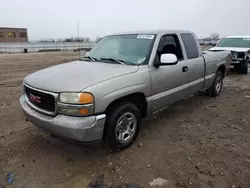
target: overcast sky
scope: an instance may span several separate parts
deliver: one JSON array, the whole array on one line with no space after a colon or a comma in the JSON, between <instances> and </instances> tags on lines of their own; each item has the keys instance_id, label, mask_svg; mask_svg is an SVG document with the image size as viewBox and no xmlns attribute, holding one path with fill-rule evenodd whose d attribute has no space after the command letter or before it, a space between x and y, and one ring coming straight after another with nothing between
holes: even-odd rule
<instances>
[{"instance_id":1,"label":"overcast sky","mask_svg":"<svg viewBox=\"0 0 250 188\"><path fill-rule=\"evenodd\" d=\"M250 0L158 0L39 0L17 0L7 1L1 0L0 21L0 27L21 27L28 28L29 39L34 40L50 38L60 38L73 36L77 36L77 22L79 22L79 30L81 36L88 36L92 38L122 31L150 29L182 29L194 31L198 37L204 37L214 32L218 33L222 36L240 34L250 34L250 25L249 16Z\"/></svg>"}]
</instances>

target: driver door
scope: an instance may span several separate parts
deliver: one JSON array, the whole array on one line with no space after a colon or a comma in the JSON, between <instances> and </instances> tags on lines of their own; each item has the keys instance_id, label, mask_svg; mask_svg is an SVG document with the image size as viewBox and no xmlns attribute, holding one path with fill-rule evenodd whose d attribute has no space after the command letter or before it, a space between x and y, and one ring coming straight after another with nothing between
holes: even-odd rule
<instances>
[{"instance_id":1,"label":"driver door","mask_svg":"<svg viewBox=\"0 0 250 188\"><path fill-rule=\"evenodd\" d=\"M162 37L159 44L156 57L155 56L155 61L160 61L160 56L165 53L171 53L177 55L178 63L174 65L163 66L157 67L152 68L151 72L152 86L152 98L153 102L152 113L156 112L165 108L170 104L180 100L184 98L188 94L183 91L182 87L189 82L187 78L186 80L187 74L182 69L187 65L184 59L182 50L178 36L175 34L169 34Z\"/></svg>"}]
</instances>

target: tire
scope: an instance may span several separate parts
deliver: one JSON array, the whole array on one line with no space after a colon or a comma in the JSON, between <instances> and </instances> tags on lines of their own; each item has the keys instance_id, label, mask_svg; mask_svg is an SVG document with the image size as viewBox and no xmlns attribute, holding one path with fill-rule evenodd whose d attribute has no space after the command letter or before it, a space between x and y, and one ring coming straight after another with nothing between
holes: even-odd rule
<instances>
[{"instance_id":1,"label":"tire","mask_svg":"<svg viewBox=\"0 0 250 188\"><path fill-rule=\"evenodd\" d=\"M215 97L219 95L221 91L223 85L223 81L224 77L222 72L219 69L216 73L216 75L214 81L212 85L208 90L208 94L212 97Z\"/></svg>"},{"instance_id":2,"label":"tire","mask_svg":"<svg viewBox=\"0 0 250 188\"><path fill-rule=\"evenodd\" d=\"M118 104L112 108L107 112L107 119L105 127L103 139L104 143L105 146L111 149L119 150L124 149L130 146L136 139L139 133L141 125L141 115L139 110L135 104L128 102L124 102Z\"/></svg>"},{"instance_id":3,"label":"tire","mask_svg":"<svg viewBox=\"0 0 250 188\"><path fill-rule=\"evenodd\" d=\"M250 72L250 59L248 59L242 63L241 68L241 72L244 74L249 74Z\"/></svg>"},{"instance_id":4,"label":"tire","mask_svg":"<svg viewBox=\"0 0 250 188\"><path fill-rule=\"evenodd\" d=\"M241 72L241 68L240 64L234 64L234 66L233 70L236 72Z\"/></svg>"}]
</instances>

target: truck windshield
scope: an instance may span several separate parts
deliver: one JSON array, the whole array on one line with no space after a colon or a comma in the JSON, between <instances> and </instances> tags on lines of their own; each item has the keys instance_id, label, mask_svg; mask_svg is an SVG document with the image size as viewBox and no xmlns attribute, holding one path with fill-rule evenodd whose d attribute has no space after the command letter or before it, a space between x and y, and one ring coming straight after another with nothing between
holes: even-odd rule
<instances>
[{"instance_id":1,"label":"truck windshield","mask_svg":"<svg viewBox=\"0 0 250 188\"><path fill-rule=\"evenodd\" d=\"M237 47L246 48L250 48L250 38L225 38L219 42L217 46L218 47Z\"/></svg>"},{"instance_id":2,"label":"truck windshield","mask_svg":"<svg viewBox=\"0 0 250 188\"><path fill-rule=\"evenodd\" d=\"M89 59L91 58L98 61L103 61L113 63L117 63L121 62L124 64L132 64L137 65L142 64L146 62L150 54L153 44L155 36L155 35L148 34L144 35L132 34L129 34L125 35L120 35L108 36L102 39L87 55Z\"/></svg>"}]
</instances>

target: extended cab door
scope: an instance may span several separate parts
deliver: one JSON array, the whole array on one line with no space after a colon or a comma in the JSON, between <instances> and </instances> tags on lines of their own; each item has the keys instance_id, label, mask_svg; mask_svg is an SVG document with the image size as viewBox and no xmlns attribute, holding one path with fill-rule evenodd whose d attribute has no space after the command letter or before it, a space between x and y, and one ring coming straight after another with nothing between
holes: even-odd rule
<instances>
[{"instance_id":1,"label":"extended cab door","mask_svg":"<svg viewBox=\"0 0 250 188\"><path fill-rule=\"evenodd\" d=\"M205 79L205 68L206 66L204 58L202 56L198 42L194 35L195 34L187 33L183 33L182 32L181 37L184 47L185 55L184 66L188 68L187 69L186 72L182 72L185 74L185 79L188 84L188 87L186 91L188 95L190 95L196 92L201 90L203 88Z\"/></svg>"},{"instance_id":2,"label":"extended cab door","mask_svg":"<svg viewBox=\"0 0 250 188\"><path fill-rule=\"evenodd\" d=\"M152 89L152 103L153 101L152 111L153 113L166 107L170 104L180 100L198 91L202 88L204 81L204 61L200 54L196 41L192 34L186 34L179 34L181 35L173 34L168 34L161 37L157 51L155 61L159 61L161 54L168 53L172 53L176 55L178 59L178 61L176 65L163 66L157 67L151 69Z\"/></svg>"}]
</instances>

